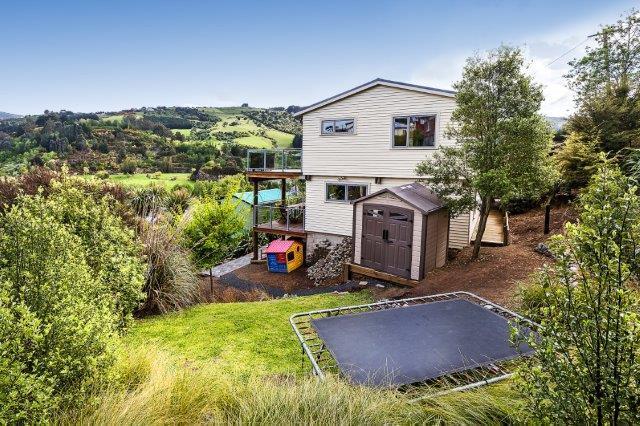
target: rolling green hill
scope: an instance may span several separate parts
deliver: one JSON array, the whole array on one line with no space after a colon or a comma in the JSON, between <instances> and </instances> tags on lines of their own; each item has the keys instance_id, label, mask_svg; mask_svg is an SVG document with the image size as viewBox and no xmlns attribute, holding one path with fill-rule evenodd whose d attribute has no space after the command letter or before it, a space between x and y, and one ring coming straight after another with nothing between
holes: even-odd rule
<instances>
[{"instance_id":1,"label":"rolling green hill","mask_svg":"<svg viewBox=\"0 0 640 426\"><path fill-rule=\"evenodd\" d=\"M180 117L190 121L192 128L172 128L174 132L180 133L187 140L209 142L217 145L232 142L248 148L269 148L278 147L282 148L291 147L295 134L301 132L301 125L292 116L282 109L266 109L247 107L211 107L195 108L200 115L188 115L183 113L181 107L161 107L141 110L133 110L125 112L107 113L100 116L100 122L122 124L126 117L153 120L159 115L167 117Z\"/></svg>"},{"instance_id":2,"label":"rolling green hill","mask_svg":"<svg viewBox=\"0 0 640 426\"><path fill-rule=\"evenodd\" d=\"M102 170L130 173L138 172L189 173L195 170L205 178L243 172L247 148L285 148L301 142L301 125L285 108L217 107L147 107L112 112L80 113L64 110L0 122L3 149L0 153L0 174L18 174L31 165L56 165L67 164L72 171L84 173Z\"/></svg>"}]
</instances>

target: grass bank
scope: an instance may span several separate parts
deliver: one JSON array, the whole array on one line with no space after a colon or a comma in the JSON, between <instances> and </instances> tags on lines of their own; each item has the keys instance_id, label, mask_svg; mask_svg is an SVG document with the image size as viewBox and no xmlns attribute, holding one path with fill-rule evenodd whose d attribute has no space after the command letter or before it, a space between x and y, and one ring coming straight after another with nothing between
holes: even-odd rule
<instances>
[{"instance_id":1,"label":"grass bank","mask_svg":"<svg viewBox=\"0 0 640 426\"><path fill-rule=\"evenodd\" d=\"M201 364L212 364L225 373L240 376L297 373L301 371L301 349L288 321L293 313L369 302L371 297L367 292L340 295L328 294L306 297L287 298L261 302L204 304L176 313L138 320L123 342L133 348L152 345L170 354L173 359Z\"/></svg>"},{"instance_id":2,"label":"grass bank","mask_svg":"<svg viewBox=\"0 0 640 426\"><path fill-rule=\"evenodd\" d=\"M75 410L60 413L54 422L61 424L104 424L113 425L162 424L306 424L322 425L443 424L508 424L516 422L523 410L513 389L506 383L464 393L453 394L430 401L413 403L402 393L351 386L332 377L323 383L310 376L296 377L285 375L266 377L254 376L243 378L221 372L213 365L176 365L170 357L148 347L140 347L122 353L114 373L115 381L109 386L98 390L90 401Z\"/></svg>"}]
</instances>

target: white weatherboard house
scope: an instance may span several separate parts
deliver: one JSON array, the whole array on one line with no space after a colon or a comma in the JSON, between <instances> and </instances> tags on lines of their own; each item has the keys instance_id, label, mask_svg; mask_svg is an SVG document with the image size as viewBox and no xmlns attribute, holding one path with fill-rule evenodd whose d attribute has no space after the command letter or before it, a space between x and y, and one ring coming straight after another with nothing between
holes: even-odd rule
<instances>
[{"instance_id":1,"label":"white weatherboard house","mask_svg":"<svg viewBox=\"0 0 640 426\"><path fill-rule=\"evenodd\" d=\"M422 279L426 272L445 263L446 247L461 248L469 244L478 214L472 212L449 219L438 200L422 185L416 183L416 165L432 155L443 146L454 145L454 141L446 138L444 132L455 106L455 92L380 79L372 81L314 104L298 112L295 116L303 118L302 174L306 180L305 220L304 225L308 253L321 240L326 239L335 242L347 236L354 237L354 263L414 280Z\"/></svg>"}]
</instances>

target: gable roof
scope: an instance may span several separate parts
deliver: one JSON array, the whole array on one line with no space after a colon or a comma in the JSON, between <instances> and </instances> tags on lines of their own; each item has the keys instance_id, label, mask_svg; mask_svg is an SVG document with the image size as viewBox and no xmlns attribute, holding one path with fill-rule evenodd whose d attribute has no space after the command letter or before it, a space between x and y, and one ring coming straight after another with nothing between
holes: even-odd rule
<instances>
[{"instance_id":1,"label":"gable roof","mask_svg":"<svg viewBox=\"0 0 640 426\"><path fill-rule=\"evenodd\" d=\"M425 214L444 208L444 204L442 202L433 192L423 185L415 182L414 183L406 184L394 187L386 188L361 198L357 199L354 203L358 203L377 196L383 193L391 193L415 208Z\"/></svg>"},{"instance_id":2,"label":"gable roof","mask_svg":"<svg viewBox=\"0 0 640 426\"><path fill-rule=\"evenodd\" d=\"M281 200L281 188L274 188L270 189L260 190L258 193L258 204L274 203ZM234 194L233 197L238 199L250 205L253 205L253 194L252 190L247 192L239 192Z\"/></svg>"},{"instance_id":3,"label":"gable roof","mask_svg":"<svg viewBox=\"0 0 640 426\"><path fill-rule=\"evenodd\" d=\"M270 253L282 253L287 251L297 241L293 240L274 240L268 245L267 249L263 252L267 254Z\"/></svg>"},{"instance_id":4,"label":"gable roof","mask_svg":"<svg viewBox=\"0 0 640 426\"><path fill-rule=\"evenodd\" d=\"M394 81L378 78L323 100L308 106L294 114L294 117L298 117L314 110L371 88L379 85L384 86L410 90L426 93L449 97L455 97L455 91L435 88L426 86L422 86L413 84Z\"/></svg>"}]
</instances>

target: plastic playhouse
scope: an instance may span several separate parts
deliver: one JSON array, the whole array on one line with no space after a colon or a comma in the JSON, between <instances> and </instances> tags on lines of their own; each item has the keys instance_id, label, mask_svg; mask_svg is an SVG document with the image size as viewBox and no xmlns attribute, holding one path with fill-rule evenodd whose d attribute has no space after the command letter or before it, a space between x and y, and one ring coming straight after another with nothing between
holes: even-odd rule
<instances>
[{"instance_id":1,"label":"plastic playhouse","mask_svg":"<svg viewBox=\"0 0 640 426\"><path fill-rule=\"evenodd\" d=\"M270 243L265 251L267 258L267 263L269 272L282 273L289 273L301 266L303 262L303 247L301 243L295 240L275 240Z\"/></svg>"}]
</instances>

